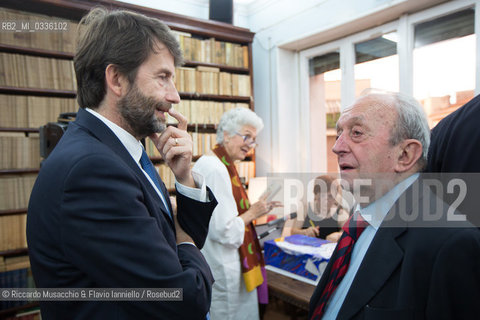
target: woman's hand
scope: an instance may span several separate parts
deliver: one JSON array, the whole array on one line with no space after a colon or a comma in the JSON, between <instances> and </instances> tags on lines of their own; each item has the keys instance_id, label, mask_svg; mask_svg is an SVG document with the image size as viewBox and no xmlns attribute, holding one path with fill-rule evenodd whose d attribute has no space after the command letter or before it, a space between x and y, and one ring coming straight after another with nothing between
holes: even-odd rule
<instances>
[{"instance_id":1,"label":"woman's hand","mask_svg":"<svg viewBox=\"0 0 480 320\"><path fill-rule=\"evenodd\" d=\"M281 202L277 201L273 201L267 202L264 200L259 200L259 201L252 205L248 211L251 211L253 214L253 219L256 219L268 213L273 210L273 208L279 207L283 206Z\"/></svg>"},{"instance_id":2,"label":"woman's hand","mask_svg":"<svg viewBox=\"0 0 480 320\"><path fill-rule=\"evenodd\" d=\"M268 202L264 199L260 199L260 200L252 205L245 213L240 216L244 221L246 226L247 225L252 221L268 213L277 207L283 207L283 204L279 201L272 201Z\"/></svg>"}]
</instances>

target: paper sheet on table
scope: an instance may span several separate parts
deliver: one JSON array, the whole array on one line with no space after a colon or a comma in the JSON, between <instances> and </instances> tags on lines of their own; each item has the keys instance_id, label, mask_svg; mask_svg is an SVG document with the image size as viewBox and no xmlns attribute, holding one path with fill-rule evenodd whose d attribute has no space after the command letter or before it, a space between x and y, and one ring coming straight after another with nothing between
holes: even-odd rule
<instances>
[{"instance_id":1,"label":"paper sheet on table","mask_svg":"<svg viewBox=\"0 0 480 320\"><path fill-rule=\"evenodd\" d=\"M300 245L293 244L285 241L277 241L275 244L285 252L289 254L298 256L299 255L308 254L314 257L322 259L330 259L331 256L337 244L338 243L328 243L324 244L319 247Z\"/></svg>"}]
</instances>

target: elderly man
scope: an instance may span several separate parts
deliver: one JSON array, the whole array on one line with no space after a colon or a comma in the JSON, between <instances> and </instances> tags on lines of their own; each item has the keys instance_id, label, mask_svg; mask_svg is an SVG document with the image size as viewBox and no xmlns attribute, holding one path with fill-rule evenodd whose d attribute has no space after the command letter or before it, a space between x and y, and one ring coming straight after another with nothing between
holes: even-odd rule
<instances>
[{"instance_id":1,"label":"elderly man","mask_svg":"<svg viewBox=\"0 0 480 320\"><path fill-rule=\"evenodd\" d=\"M480 232L466 222L452 222L450 218L461 216L457 211L449 216L447 206L433 195L423 179L417 173L425 167L429 140L429 130L426 119L418 103L412 99L398 94L372 93L358 99L352 106L343 111L337 125L337 140L333 148L337 156L343 182L352 188L358 203L355 212L344 227L345 231L310 301L310 319L469 319L478 317L480 309Z\"/></svg>"}]
</instances>

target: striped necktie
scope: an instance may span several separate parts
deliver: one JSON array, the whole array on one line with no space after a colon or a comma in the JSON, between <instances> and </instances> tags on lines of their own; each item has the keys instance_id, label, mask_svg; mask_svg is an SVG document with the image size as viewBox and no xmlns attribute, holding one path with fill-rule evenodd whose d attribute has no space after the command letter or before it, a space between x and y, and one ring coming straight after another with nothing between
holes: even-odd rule
<instances>
[{"instance_id":1,"label":"striped necktie","mask_svg":"<svg viewBox=\"0 0 480 320\"><path fill-rule=\"evenodd\" d=\"M140 159L140 163L143 169L149 176L157 188L159 192L159 195L166 209L171 218L171 213L169 209L161 188L160 185L159 181L157 177L157 173L155 168L149 158L144 149L142 149L142 155Z\"/></svg>"},{"instance_id":2,"label":"striped necktie","mask_svg":"<svg viewBox=\"0 0 480 320\"><path fill-rule=\"evenodd\" d=\"M326 305L329 299L345 275L348 269L354 244L368 225L368 223L362 218L360 214L353 214L343 227L344 231L338 243L336 250L336 254L332 262L333 264L328 277L328 280L318 302L311 319L314 320L321 319L325 310Z\"/></svg>"}]
</instances>

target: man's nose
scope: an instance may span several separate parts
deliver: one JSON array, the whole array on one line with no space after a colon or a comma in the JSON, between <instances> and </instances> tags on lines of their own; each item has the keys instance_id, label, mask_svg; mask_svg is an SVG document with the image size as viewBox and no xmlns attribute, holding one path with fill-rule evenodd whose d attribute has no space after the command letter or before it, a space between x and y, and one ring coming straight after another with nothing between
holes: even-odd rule
<instances>
[{"instance_id":1,"label":"man's nose","mask_svg":"<svg viewBox=\"0 0 480 320\"><path fill-rule=\"evenodd\" d=\"M169 86L168 86L165 98L169 103L174 104L178 104L180 101L180 97L178 92L176 88L174 83L173 83Z\"/></svg>"},{"instance_id":2,"label":"man's nose","mask_svg":"<svg viewBox=\"0 0 480 320\"><path fill-rule=\"evenodd\" d=\"M338 155L340 154L348 151L348 146L346 140L345 133L340 133L342 134L339 134L334 145L332 149L333 152Z\"/></svg>"}]
</instances>

